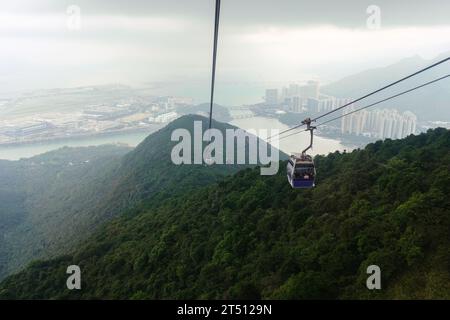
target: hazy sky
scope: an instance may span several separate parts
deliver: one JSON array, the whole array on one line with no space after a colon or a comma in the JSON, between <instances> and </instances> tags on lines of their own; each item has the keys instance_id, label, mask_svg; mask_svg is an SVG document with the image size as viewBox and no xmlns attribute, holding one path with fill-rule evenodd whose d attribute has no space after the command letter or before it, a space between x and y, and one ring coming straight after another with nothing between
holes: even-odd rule
<instances>
[{"instance_id":1,"label":"hazy sky","mask_svg":"<svg viewBox=\"0 0 450 320\"><path fill-rule=\"evenodd\" d=\"M214 8L214 0L16 0L0 4L0 92L22 91L39 88L62 87L110 83L121 83L134 85L162 81L184 82L207 81L210 71ZM310 77L328 81L369 68L382 66L416 54L428 59L450 51L450 1L434 0L370 0L333 1L273 0L222 0L222 7L218 65L218 82L262 81L267 82L303 80ZM368 29L366 22L369 15L366 11L369 5L377 5L381 11L381 24L378 30ZM67 24L74 26L72 16L66 12L70 4L81 8L81 29L71 30Z\"/></svg>"}]
</instances>

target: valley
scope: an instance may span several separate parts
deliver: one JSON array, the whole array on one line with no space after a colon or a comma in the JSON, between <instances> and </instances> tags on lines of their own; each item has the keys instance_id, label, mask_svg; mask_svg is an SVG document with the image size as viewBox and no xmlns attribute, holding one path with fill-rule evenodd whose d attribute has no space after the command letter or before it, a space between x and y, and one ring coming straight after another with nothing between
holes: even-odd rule
<instances>
[{"instance_id":1,"label":"valley","mask_svg":"<svg viewBox=\"0 0 450 320\"><path fill-rule=\"evenodd\" d=\"M130 168L134 174L116 182L116 190L128 195L122 209L66 252L51 259L35 261L17 274L7 277L0 285L0 298L9 299L402 299L440 299L450 297L449 247L448 233L450 229L448 193L450 184L450 135L447 129L435 129L406 139L380 141L370 144L364 149L346 153L336 152L315 157L318 174L317 187L309 190L294 190L287 184L284 170L273 176L261 176L258 168L238 168L229 174L211 175L223 166L200 167L192 172L171 171L175 181L183 181L183 186L167 182L154 194L156 169L153 160L162 159L154 147L165 148L163 143L155 143L160 135L154 134L135 150L125 156L118 172ZM65 287L66 269L70 265L79 265L83 275L83 290L70 291ZM383 291L366 290L366 267L373 264L381 266ZM144 184L135 178L146 176L154 183ZM133 208L129 203L137 203L138 194L145 200ZM184 118L184 126L192 125L193 118ZM163 164L161 173L172 166ZM153 148L144 147L152 142Z\"/></svg>"}]
</instances>

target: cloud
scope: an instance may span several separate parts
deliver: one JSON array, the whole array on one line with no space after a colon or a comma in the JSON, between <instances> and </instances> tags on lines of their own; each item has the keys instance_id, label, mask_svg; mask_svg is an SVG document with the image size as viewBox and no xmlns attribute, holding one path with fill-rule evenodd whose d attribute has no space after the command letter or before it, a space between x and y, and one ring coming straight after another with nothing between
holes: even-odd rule
<instances>
[{"instance_id":1,"label":"cloud","mask_svg":"<svg viewBox=\"0 0 450 320\"><path fill-rule=\"evenodd\" d=\"M222 2L223 22L242 26L249 25L294 25L301 26L331 24L336 26L353 28L364 27L367 15L366 10L369 5L375 5L380 6L384 24L391 27L396 26L425 26L449 24L450 2L439 0L341 0L337 1L327 0L226 0ZM184 17L188 19L208 21L212 19L214 7L214 0L101 0L15 0L2 3L2 12L21 14L29 13L34 14L59 13L64 12L69 5L78 5L87 15L124 15L132 17L147 16Z\"/></svg>"},{"instance_id":2,"label":"cloud","mask_svg":"<svg viewBox=\"0 0 450 320\"><path fill-rule=\"evenodd\" d=\"M123 15L87 15L81 14L81 28L91 33L124 31L133 32L155 32L164 33L184 30L191 22L187 20L178 18L151 16L144 16L134 17ZM7 36L14 36L15 34L36 35L34 34L44 35L48 34L55 35L69 31L68 24L70 20L71 16L65 12L57 14L11 14L0 13L0 34Z\"/></svg>"},{"instance_id":3,"label":"cloud","mask_svg":"<svg viewBox=\"0 0 450 320\"><path fill-rule=\"evenodd\" d=\"M0 62L2 90L7 87L22 90L30 88L108 83L108 82L189 81L196 79L208 79L210 75L214 4L213 0L165 1L112 0L16 0L5 3L0 14ZM371 67L376 67L395 62L402 58L417 54L430 58L450 49L450 23L447 15L450 4L432 0L424 1L349 0L345 1L225 0L222 8L217 81L287 81L316 76L322 79L330 80ZM373 2L381 6L382 28L375 31L366 29L367 6ZM81 9L81 30L72 31L67 28L67 6L77 4Z\"/></svg>"}]
</instances>

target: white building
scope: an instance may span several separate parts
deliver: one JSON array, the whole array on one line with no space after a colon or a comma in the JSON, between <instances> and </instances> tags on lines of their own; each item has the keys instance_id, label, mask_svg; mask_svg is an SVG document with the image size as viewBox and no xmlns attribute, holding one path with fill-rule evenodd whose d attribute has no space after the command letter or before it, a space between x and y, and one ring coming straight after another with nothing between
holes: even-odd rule
<instances>
[{"instance_id":1,"label":"white building","mask_svg":"<svg viewBox=\"0 0 450 320\"><path fill-rule=\"evenodd\" d=\"M320 83L317 81L309 81L301 85L296 83L292 83L287 87L283 87L281 91L281 101L285 101L285 99L296 97L301 97L299 98L306 99L310 98L314 99L318 99L320 93L319 90Z\"/></svg>"},{"instance_id":2,"label":"white building","mask_svg":"<svg viewBox=\"0 0 450 320\"><path fill-rule=\"evenodd\" d=\"M155 117L150 117L148 118L149 122L158 123L167 123L179 118L179 115L175 112L169 112L157 116Z\"/></svg>"},{"instance_id":3,"label":"white building","mask_svg":"<svg viewBox=\"0 0 450 320\"><path fill-rule=\"evenodd\" d=\"M401 113L394 109L384 109L371 111L365 110L359 111L342 118L341 123L341 132L344 133L360 135L367 135L378 138L393 138L391 139L403 138L416 132L417 120L416 115L408 111ZM356 109L354 107L344 109L344 114L347 114Z\"/></svg>"},{"instance_id":4,"label":"white building","mask_svg":"<svg viewBox=\"0 0 450 320\"><path fill-rule=\"evenodd\" d=\"M328 96L324 99L322 99L318 100L318 103L317 112L326 112L334 110L352 101L352 99L348 98L338 98L330 96ZM352 108L352 105L348 106Z\"/></svg>"},{"instance_id":5,"label":"white building","mask_svg":"<svg viewBox=\"0 0 450 320\"><path fill-rule=\"evenodd\" d=\"M265 101L267 105L276 105L278 102L278 89L266 89L265 96Z\"/></svg>"}]
</instances>

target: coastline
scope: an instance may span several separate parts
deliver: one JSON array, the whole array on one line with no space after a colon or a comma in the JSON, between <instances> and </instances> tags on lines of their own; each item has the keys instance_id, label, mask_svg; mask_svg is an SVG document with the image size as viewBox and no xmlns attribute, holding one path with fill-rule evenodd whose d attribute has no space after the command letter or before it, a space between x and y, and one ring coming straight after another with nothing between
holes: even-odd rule
<instances>
[{"instance_id":1,"label":"coastline","mask_svg":"<svg viewBox=\"0 0 450 320\"><path fill-rule=\"evenodd\" d=\"M325 126L319 129L315 132L315 136L339 141L342 144L352 149L355 149L363 147L368 144L376 141L379 139L361 136L347 135L341 133L339 128L335 127ZM306 114L300 113L292 113L279 115L267 113L263 113L259 116L275 119L284 124L290 128L300 123L306 116Z\"/></svg>"},{"instance_id":2,"label":"coastline","mask_svg":"<svg viewBox=\"0 0 450 320\"><path fill-rule=\"evenodd\" d=\"M235 119L229 123L245 130L251 129L256 130L258 135L260 129L264 129L269 130L276 129L280 132L289 128L292 127L280 121L278 118L265 115L256 115L255 117L242 119ZM319 134L315 137L313 150L311 150L311 155L325 154L325 155L331 152L340 151L350 151L354 148L352 146L343 144L340 140L335 137L326 137ZM273 145L287 154L299 151L306 147L309 141L309 135L306 135L306 132L302 132L297 135L288 136L284 139L280 139L278 145Z\"/></svg>"},{"instance_id":3,"label":"coastline","mask_svg":"<svg viewBox=\"0 0 450 320\"><path fill-rule=\"evenodd\" d=\"M76 140L90 138L94 138L109 137L117 135L138 133L147 132L147 130L150 134L164 127L166 123L158 125L156 124L150 128L151 127L141 128L134 128L118 130L114 131L100 132L97 133L91 132L84 134L78 134L69 136L65 136L49 137L50 138L31 140L0 143L0 148L6 148L11 147L11 148L24 146L31 145L35 145L51 143L56 143L66 141Z\"/></svg>"},{"instance_id":4,"label":"coastline","mask_svg":"<svg viewBox=\"0 0 450 320\"><path fill-rule=\"evenodd\" d=\"M167 124L158 124L151 127L130 129L126 130L119 130L111 132L92 133L67 137L60 137L49 139L6 144L0 144L0 159L9 160L15 160L23 158L27 158L66 146L71 147L104 145L105 144L122 144L134 147L144 140L147 136L165 126ZM266 116L256 116L251 118L235 119L229 122L230 123L245 130L248 129L277 129L280 131L291 127L281 122L277 117L270 117ZM334 135L329 135L319 132L316 136L314 148L311 154L328 154L329 152L351 150L355 147L354 144L348 144ZM305 135L299 134L280 141L278 148L282 151L286 153L298 152L306 144L308 139Z\"/></svg>"}]
</instances>

